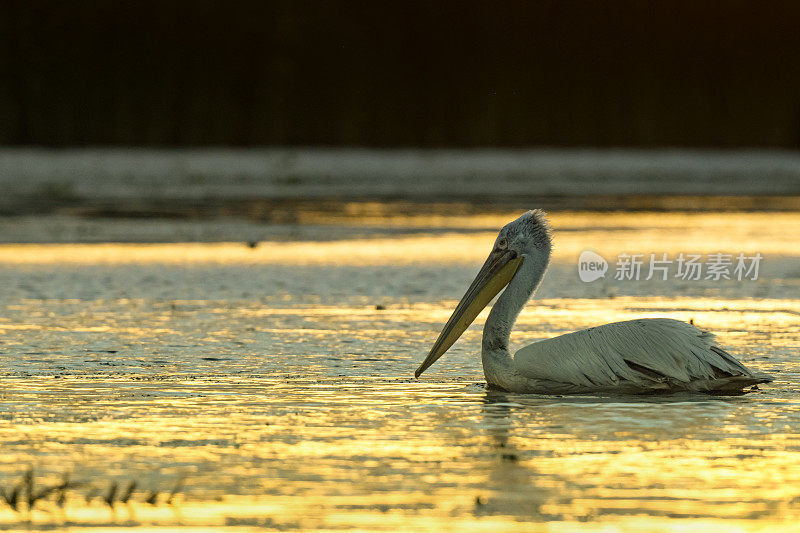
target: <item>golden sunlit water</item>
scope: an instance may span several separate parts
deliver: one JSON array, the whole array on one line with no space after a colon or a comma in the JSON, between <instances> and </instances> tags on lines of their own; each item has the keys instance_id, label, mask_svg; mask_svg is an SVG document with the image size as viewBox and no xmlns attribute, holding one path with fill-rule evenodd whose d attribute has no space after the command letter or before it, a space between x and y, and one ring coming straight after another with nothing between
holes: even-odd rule
<instances>
[{"instance_id":1,"label":"golden sunlit water","mask_svg":"<svg viewBox=\"0 0 800 533\"><path fill-rule=\"evenodd\" d=\"M551 217L556 232L553 263L536 297L521 314L512 338L513 349L544 338L603 323L638 317L673 317L710 330L751 369L774 374L776 380L747 395L731 397L684 394L661 396L545 396L502 393L485 389L479 356L482 315L453 348L418 380L411 378L488 252L499 227L516 215L369 220L371 233L348 239L264 241L253 249L242 243L184 244L0 245L0 448L0 530L93 529L279 530L620 531L795 531L800 517L800 249L795 238L800 215L792 213L559 213ZM762 253L764 257L757 280L614 280L614 262L618 253ZM579 281L577 255L590 248L612 262L605 278L589 283Z\"/></svg>"}]
</instances>

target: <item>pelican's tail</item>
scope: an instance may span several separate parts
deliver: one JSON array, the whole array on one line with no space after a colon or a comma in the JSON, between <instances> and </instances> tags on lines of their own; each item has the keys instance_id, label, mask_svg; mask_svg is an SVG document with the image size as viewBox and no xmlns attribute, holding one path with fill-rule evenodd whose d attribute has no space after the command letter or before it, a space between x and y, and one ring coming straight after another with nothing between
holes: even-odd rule
<instances>
[{"instance_id":1,"label":"pelican's tail","mask_svg":"<svg viewBox=\"0 0 800 533\"><path fill-rule=\"evenodd\" d=\"M753 372L746 375L738 375L705 380L696 381L691 383L691 388L695 390L715 394L742 394L748 392L748 388L759 384L772 382L774 380L773 376L760 372Z\"/></svg>"},{"instance_id":2,"label":"pelican's tail","mask_svg":"<svg viewBox=\"0 0 800 533\"><path fill-rule=\"evenodd\" d=\"M752 377L759 380L758 383L768 383L774 381L774 377L771 375L761 372L757 372L753 373Z\"/></svg>"}]
</instances>

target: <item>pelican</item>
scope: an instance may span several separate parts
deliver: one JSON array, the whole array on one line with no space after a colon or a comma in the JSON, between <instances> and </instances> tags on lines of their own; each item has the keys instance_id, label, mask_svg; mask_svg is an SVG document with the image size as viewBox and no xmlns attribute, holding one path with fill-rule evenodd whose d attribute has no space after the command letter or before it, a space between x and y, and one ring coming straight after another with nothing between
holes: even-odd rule
<instances>
[{"instance_id":1,"label":"pelican","mask_svg":"<svg viewBox=\"0 0 800 533\"><path fill-rule=\"evenodd\" d=\"M642 393L679 390L735 394L750 386L773 381L771 376L750 371L715 342L714 335L681 321L666 318L640 319L611 323L536 342L517 351L512 359L508 348L511 328L520 312L539 285L548 266L551 252L552 231L544 212L532 209L502 228L487 259L454 311L426 358L415 372L417 378L446 352L497 294L505 289L492 308L484 326L482 344L482 360L485 377L489 386L511 392L547 394L564 394L601 392Z\"/></svg>"}]
</instances>

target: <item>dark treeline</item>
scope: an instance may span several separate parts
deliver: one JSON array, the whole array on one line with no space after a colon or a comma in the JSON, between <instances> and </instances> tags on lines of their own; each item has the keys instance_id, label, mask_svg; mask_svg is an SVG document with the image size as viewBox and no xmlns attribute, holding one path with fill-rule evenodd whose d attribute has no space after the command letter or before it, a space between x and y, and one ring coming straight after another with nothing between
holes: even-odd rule
<instances>
[{"instance_id":1,"label":"dark treeline","mask_svg":"<svg viewBox=\"0 0 800 533\"><path fill-rule=\"evenodd\" d=\"M62 2L31 0L0 2L0 144L103 145L166 145L509 146L552 145L587 146L800 147L800 1L564 1L310 1L106 0Z\"/></svg>"}]
</instances>

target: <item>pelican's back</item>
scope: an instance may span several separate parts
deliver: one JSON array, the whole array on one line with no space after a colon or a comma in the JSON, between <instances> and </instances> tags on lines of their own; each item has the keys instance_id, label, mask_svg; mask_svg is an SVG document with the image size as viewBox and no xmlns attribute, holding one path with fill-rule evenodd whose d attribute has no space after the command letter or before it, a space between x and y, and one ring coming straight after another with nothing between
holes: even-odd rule
<instances>
[{"instance_id":1,"label":"pelican's back","mask_svg":"<svg viewBox=\"0 0 800 533\"><path fill-rule=\"evenodd\" d=\"M752 372L715 343L712 333L704 332L687 323L670 319L639 319L603 325L537 342L519 350L514 356L514 368L528 379L567 386L562 388L567 391L573 386L579 391L602 390L688 390L712 392L737 392L749 386L771 381L771 376Z\"/></svg>"}]
</instances>

